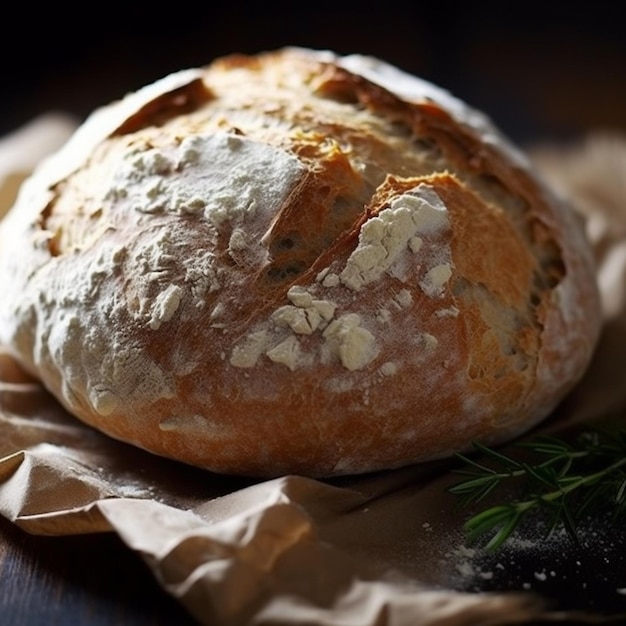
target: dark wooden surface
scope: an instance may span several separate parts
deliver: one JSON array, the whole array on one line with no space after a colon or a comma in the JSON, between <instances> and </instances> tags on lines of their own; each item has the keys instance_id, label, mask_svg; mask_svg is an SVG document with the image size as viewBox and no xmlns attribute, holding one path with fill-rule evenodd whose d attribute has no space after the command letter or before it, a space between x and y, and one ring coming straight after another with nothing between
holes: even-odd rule
<instances>
[{"instance_id":1,"label":"dark wooden surface","mask_svg":"<svg viewBox=\"0 0 626 626\"><path fill-rule=\"evenodd\" d=\"M32 536L0 516L0 626L198 626L198 622L192 618L178 602L157 585L150 571L137 554L130 551L114 533L63 537ZM583 564L571 557L571 577L563 576L562 564L546 555L543 559L524 562L523 550L515 563L509 583L495 582L491 589L499 591L518 591L531 571L554 568L559 569L559 576L547 581L547 587L543 591L556 612L563 610L587 611L598 620L578 619L535 621L526 626L548 626L556 624L579 626L591 623L626 624L626 599L615 594L615 586L623 584L625 532L618 532L619 538L610 560L604 553L588 554ZM576 579L582 577L585 581L583 588Z\"/></svg>"},{"instance_id":2,"label":"dark wooden surface","mask_svg":"<svg viewBox=\"0 0 626 626\"><path fill-rule=\"evenodd\" d=\"M146 565L137 554L128 549L114 533L84 536L50 537L29 535L5 519L0 517L0 625L5 626L189 626L197 624L177 601L160 588Z\"/></svg>"}]
</instances>

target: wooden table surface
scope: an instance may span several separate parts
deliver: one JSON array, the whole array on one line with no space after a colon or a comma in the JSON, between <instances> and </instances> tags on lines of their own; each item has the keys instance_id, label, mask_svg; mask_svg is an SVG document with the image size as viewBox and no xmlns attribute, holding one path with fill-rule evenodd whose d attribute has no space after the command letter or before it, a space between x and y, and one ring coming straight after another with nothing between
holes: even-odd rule
<instances>
[{"instance_id":1,"label":"wooden table surface","mask_svg":"<svg viewBox=\"0 0 626 626\"><path fill-rule=\"evenodd\" d=\"M0 516L0 625L5 626L189 626L197 624L179 603L159 587L151 572L138 555L127 548L115 533L84 536L54 537L32 536Z\"/></svg>"},{"instance_id":2,"label":"wooden table surface","mask_svg":"<svg viewBox=\"0 0 626 626\"><path fill-rule=\"evenodd\" d=\"M150 571L137 554L128 549L115 533L53 537L30 535L0 516L0 626L198 626L198 622L192 618L180 604L159 587ZM560 620L535 621L525 626L583 625L591 623L624 624L624 612L619 616L611 613L617 610L616 606L604 616L604 621L574 620ZM558 604L576 604L574 597L566 598L577 593L574 589L567 590L564 586L553 595ZM602 584L607 594L611 590ZM602 577L602 571L597 570L598 577Z\"/></svg>"}]
</instances>

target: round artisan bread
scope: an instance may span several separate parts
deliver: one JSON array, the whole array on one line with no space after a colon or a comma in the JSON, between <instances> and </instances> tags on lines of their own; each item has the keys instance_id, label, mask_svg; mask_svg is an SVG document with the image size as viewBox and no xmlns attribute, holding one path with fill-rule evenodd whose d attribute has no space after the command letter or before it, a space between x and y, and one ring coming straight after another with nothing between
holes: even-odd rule
<instances>
[{"instance_id":1,"label":"round artisan bread","mask_svg":"<svg viewBox=\"0 0 626 626\"><path fill-rule=\"evenodd\" d=\"M477 440L492 444L510 440L545 419L581 377L590 360L602 324L591 252L578 217L549 193L520 153L480 114L446 92L374 58L287 47L257 55L221 57L206 67L175 73L93 113L59 152L42 163L25 185L0 230L0 341L77 417L105 433L158 454L218 472L257 476L299 473L319 477L392 468L451 455Z\"/></svg>"}]
</instances>

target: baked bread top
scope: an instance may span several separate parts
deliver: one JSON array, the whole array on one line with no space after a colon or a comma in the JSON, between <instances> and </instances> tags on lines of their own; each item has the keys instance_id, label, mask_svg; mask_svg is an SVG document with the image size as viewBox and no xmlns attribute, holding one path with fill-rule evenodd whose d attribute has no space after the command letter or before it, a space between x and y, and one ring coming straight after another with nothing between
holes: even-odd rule
<instances>
[{"instance_id":1,"label":"baked bread top","mask_svg":"<svg viewBox=\"0 0 626 626\"><path fill-rule=\"evenodd\" d=\"M44 162L23 187L15 205L0 227L0 340L77 417L112 436L159 454L218 472L265 476L292 473L322 476L380 470L447 456L477 440L493 444L511 439L545 419L583 374L597 341L601 320L592 258L579 218L548 191L523 155L483 115L437 87L374 58L287 47L256 55L229 55L204 67L175 73L93 113L60 151Z\"/></svg>"}]
</instances>

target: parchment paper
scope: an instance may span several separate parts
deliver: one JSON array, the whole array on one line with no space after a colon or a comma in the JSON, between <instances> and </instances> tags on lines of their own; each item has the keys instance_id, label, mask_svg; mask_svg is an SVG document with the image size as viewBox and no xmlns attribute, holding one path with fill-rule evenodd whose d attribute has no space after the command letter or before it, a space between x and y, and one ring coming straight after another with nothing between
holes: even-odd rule
<instances>
[{"instance_id":1,"label":"parchment paper","mask_svg":"<svg viewBox=\"0 0 626 626\"><path fill-rule=\"evenodd\" d=\"M626 574L623 533L614 532L609 540L590 526L579 546L564 535L548 539L537 529L521 529L504 551L494 557L468 544L461 527L472 511L462 509L446 489L458 479L455 460L424 464L391 472L325 481L289 476L263 482L212 474L158 457L103 436L69 416L39 384L25 375L7 352L0 349L0 513L28 533L47 535L113 532L145 559L165 593L171 594L203 625L435 626L516 624L542 620L593 623L623 619L626 614ZM622 359L626 346L626 188L626 142L618 138L595 137L570 148L541 145L532 154L561 193L573 195L597 250L599 280L604 298L607 326L589 373L545 427L566 434L576 423L622 412L626 404L626 368ZM20 180L48 152L59 146L76 124L67 116L51 115L40 118L0 142L0 217L12 202ZM566 583L575 594L577 569L580 589L591 588L583 570L599 554L614 566L594 592L611 606L562 606L547 592L550 581ZM589 172L587 193L580 190L581 170Z\"/></svg>"}]
</instances>

